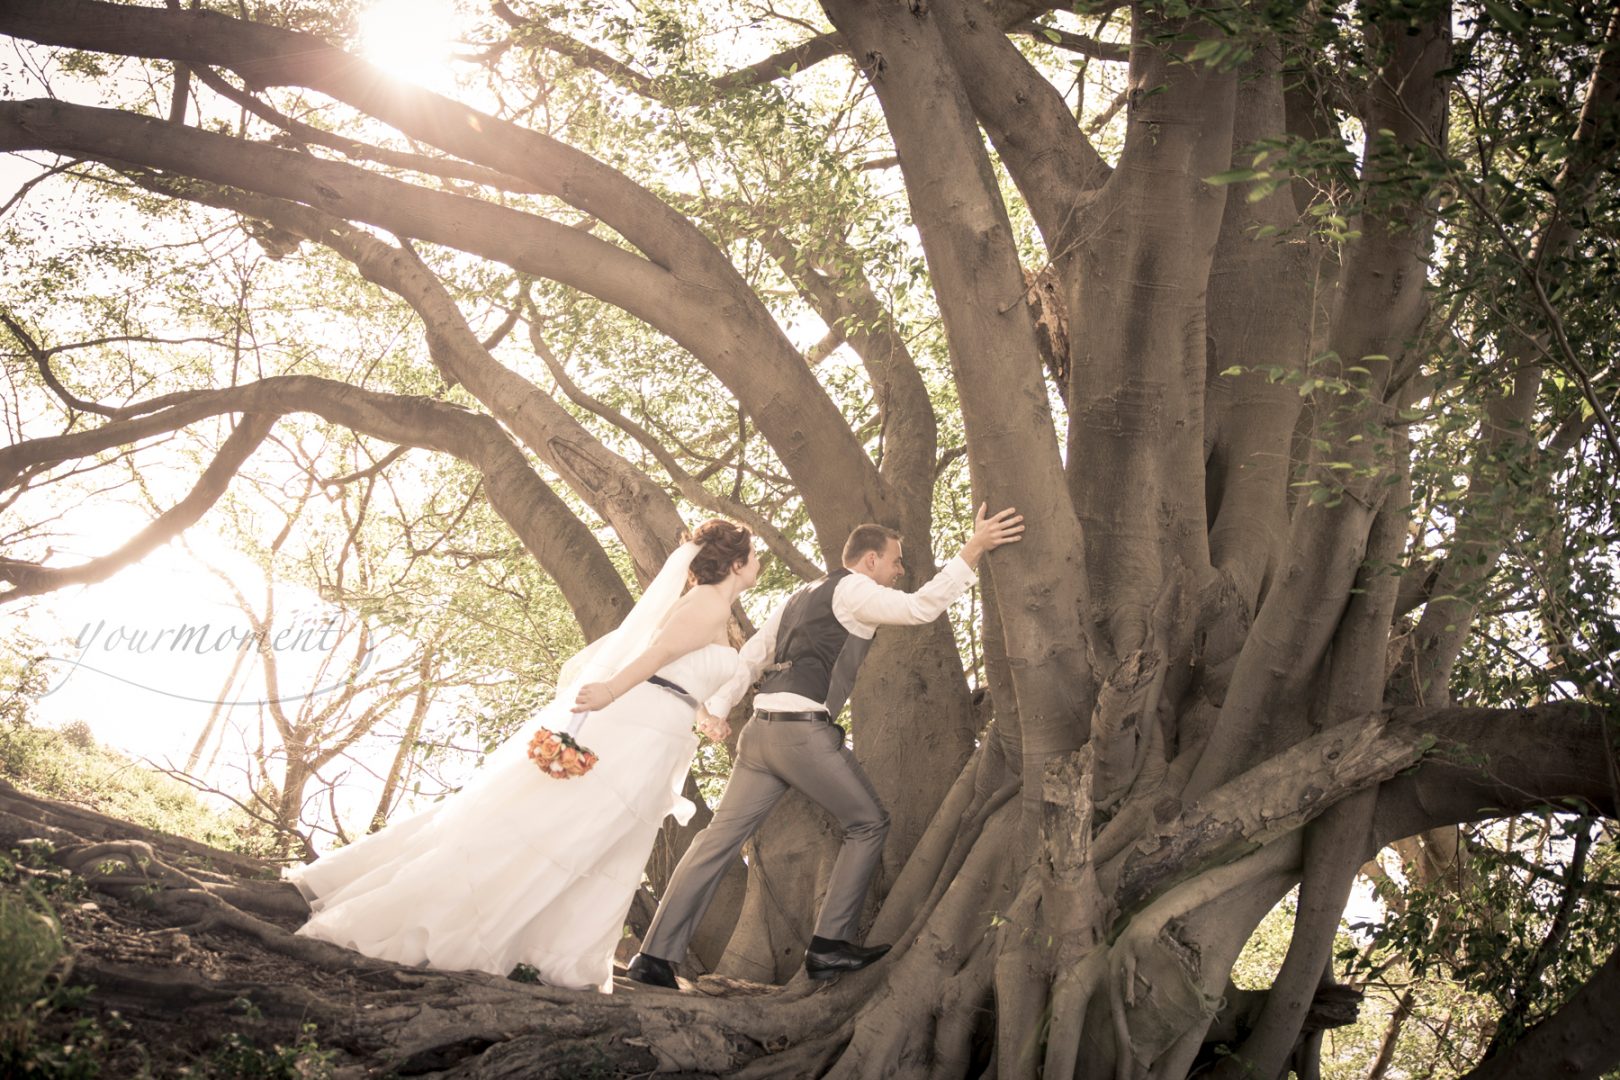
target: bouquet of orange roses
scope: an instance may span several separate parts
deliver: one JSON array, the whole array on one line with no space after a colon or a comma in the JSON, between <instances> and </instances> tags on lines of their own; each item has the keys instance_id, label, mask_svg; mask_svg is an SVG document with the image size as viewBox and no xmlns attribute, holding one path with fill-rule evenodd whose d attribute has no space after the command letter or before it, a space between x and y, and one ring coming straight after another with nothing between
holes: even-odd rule
<instances>
[{"instance_id":1,"label":"bouquet of orange roses","mask_svg":"<svg viewBox=\"0 0 1620 1080\"><path fill-rule=\"evenodd\" d=\"M566 729L557 732L542 726L536 731L529 745L528 756L546 776L558 779L570 779L588 773L598 761L598 756L578 742L576 736L587 714L574 712Z\"/></svg>"}]
</instances>

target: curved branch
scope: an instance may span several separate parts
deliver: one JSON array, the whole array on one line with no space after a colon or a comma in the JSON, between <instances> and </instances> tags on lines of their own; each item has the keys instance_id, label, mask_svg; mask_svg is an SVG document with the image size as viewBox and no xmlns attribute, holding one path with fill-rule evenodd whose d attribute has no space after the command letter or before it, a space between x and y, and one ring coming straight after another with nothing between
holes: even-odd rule
<instances>
[{"instance_id":1,"label":"curved branch","mask_svg":"<svg viewBox=\"0 0 1620 1080\"><path fill-rule=\"evenodd\" d=\"M33 465L79 458L185 426L207 417L230 412L258 413L273 418L291 412L309 412L375 438L450 454L480 470L492 506L559 587L589 640L615 627L630 607L630 596L613 565L590 532L536 474L513 441L493 418L432 399L384 394L313 376L278 376L236 387L195 392L166 408L149 415L110 423L96 429L22 442L0 449L0 476Z\"/></svg>"},{"instance_id":2,"label":"curved branch","mask_svg":"<svg viewBox=\"0 0 1620 1080\"><path fill-rule=\"evenodd\" d=\"M464 386L567 483L622 538L643 580L650 580L679 541L685 525L669 496L630 462L607 447L538 386L496 360L474 333L442 283L407 245L396 248L338 219L304 206L211 186L169 184L159 180L145 184L155 190L263 218L298 236L322 243L352 263L364 277L403 298L423 321L431 357L448 382ZM516 304L507 325L515 324L518 308Z\"/></svg>"},{"instance_id":3,"label":"curved branch","mask_svg":"<svg viewBox=\"0 0 1620 1080\"><path fill-rule=\"evenodd\" d=\"M788 74L802 71L831 57L844 54L841 37L835 33L825 33L810 38L753 64L714 78L713 85L715 96L766 84Z\"/></svg>"},{"instance_id":4,"label":"curved branch","mask_svg":"<svg viewBox=\"0 0 1620 1080\"><path fill-rule=\"evenodd\" d=\"M57 568L0 559L0 580L10 581L14 587L0 594L0 604L70 586L103 581L193 526L220 498L239 469L264 440L278 418L275 414L247 413L232 432L188 494L115 551L72 567Z\"/></svg>"},{"instance_id":5,"label":"curved branch","mask_svg":"<svg viewBox=\"0 0 1620 1080\"><path fill-rule=\"evenodd\" d=\"M302 144L323 146L338 151L349 159L368 160L393 167L442 178L464 180L499 189L538 194L541 188L524 180L490 169L449 158L434 158L426 155L375 147L299 121L277 110L249 92L237 88L207 67L199 67L195 73L199 80L222 96L290 135Z\"/></svg>"},{"instance_id":6,"label":"curved branch","mask_svg":"<svg viewBox=\"0 0 1620 1080\"><path fill-rule=\"evenodd\" d=\"M742 523L763 539L770 548L802 581L818 580L825 572L801 553L769 520L743 503L711 492L681 466L678 460L644 427L584 391L573 381L542 337L538 320L532 313L529 322L531 345L569 399L627 433L652 454L675 482L684 497L694 504Z\"/></svg>"},{"instance_id":7,"label":"curved branch","mask_svg":"<svg viewBox=\"0 0 1620 1080\"><path fill-rule=\"evenodd\" d=\"M835 239L827 241L832 250L818 253L818 260L849 270L846 280L834 281L819 271L782 231L771 223L756 222L761 244L826 324L856 351L867 371L883 427L882 475L890 482L906 511L900 526L909 536L932 536L930 505L935 472L938 431L933 404L907 345L890 312L879 301L859 265L859 258Z\"/></svg>"},{"instance_id":8,"label":"curved branch","mask_svg":"<svg viewBox=\"0 0 1620 1080\"><path fill-rule=\"evenodd\" d=\"M801 71L843 51L838 35L831 33L817 35L748 66L715 77L710 81L706 94L672 93L664 81L644 74L599 49L553 29L536 20L523 19L501 0L497 0L491 5L496 15L513 29L523 43L536 45L571 60L577 65L597 72L619 86L643 97L673 106L701 104L731 93L772 82L788 74Z\"/></svg>"},{"instance_id":9,"label":"curved branch","mask_svg":"<svg viewBox=\"0 0 1620 1080\"><path fill-rule=\"evenodd\" d=\"M149 401L123 406L109 406L79 398L66 389L55 374L50 360L58 353L116 343L137 343L167 345L199 343L217 343L215 339L203 337L185 338L160 338L143 335L118 335L95 338L47 348L42 345L17 321L8 312L0 311L0 320L34 360L44 382L68 408L113 419L123 419L162 407L187 392L162 395Z\"/></svg>"},{"instance_id":10,"label":"curved branch","mask_svg":"<svg viewBox=\"0 0 1620 1080\"><path fill-rule=\"evenodd\" d=\"M1130 58L1130 48L1128 44L1100 41L1094 38L1047 26L1034 21L1024 21L1012 27L1017 32L1066 50L1095 59L1111 62L1127 62Z\"/></svg>"},{"instance_id":11,"label":"curved branch","mask_svg":"<svg viewBox=\"0 0 1620 1080\"><path fill-rule=\"evenodd\" d=\"M50 353L39 344L26 329L6 312L0 310L0 320L24 349L33 359L42 379L54 395L71 410L111 417L115 411L99 404L79 398L68 390L57 377L50 363Z\"/></svg>"},{"instance_id":12,"label":"curved branch","mask_svg":"<svg viewBox=\"0 0 1620 1080\"><path fill-rule=\"evenodd\" d=\"M0 146L71 143L87 147L88 155L111 163L134 162L294 202L505 262L517 269L574 285L630 312L669 334L699 356L722 357L719 374L746 403L754 400L771 422L750 411L798 481L824 540L872 514L868 508L882 505L884 485L844 420L794 352L793 368L814 390L799 398L798 379L777 379L769 365L748 362L759 354L745 350L747 330L707 312L716 299L709 291L684 286L678 278L641 258L569 226L459 195L430 191L339 163L111 111L38 101L0 104ZM345 234L330 232L317 238L334 246ZM848 516L847 524L827 523L828 514ZM684 293L689 303L669 302ZM202 192L185 195L205 202ZM809 439L809 430L826 437Z\"/></svg>"},{"instance_id":13,"label":"curved branch","mask_svg":"<svg viewBox=\"0 0 1620 1080\"><path fill-rule=\"evenodd\" d=\"M1335 937L1360 864L1359 854L1369 830L1377 793L1368 789L1338 804L1307 828L1304 846L1304 868L1300 888L1298 913L1284 962L1270 990L1253 1032L1211 1073L1215 1080L1233 1080L1252 1075L1282 1075L1299 1039L1306 1017L1331 962Z\"/></svg>"}]
</instances>

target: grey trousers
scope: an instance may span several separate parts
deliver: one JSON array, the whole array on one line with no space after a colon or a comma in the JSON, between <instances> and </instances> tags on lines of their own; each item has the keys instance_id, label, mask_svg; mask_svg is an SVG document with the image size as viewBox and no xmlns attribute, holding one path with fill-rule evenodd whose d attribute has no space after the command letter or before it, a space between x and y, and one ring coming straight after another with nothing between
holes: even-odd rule
<instances>
[{"instance_id":1,"label":"grey trousers","mask_svg":"<svg viewBox=\"0 0 1620 1080\"><path fill-rule=\"evenodd\" d=\"M684 960L691 939L730 863L790 786L804 794L829 812L845 831L844 840L832 871L814 933L825 938L854 941L869 882L880 860L890 818L852 752L844 746L842 730L830 723L813 721L771 721L757 714L742 730L732 774L710 824L696 835L674 872L642 945L642 953L679 963Z\"/></svg>"}]
</instances>

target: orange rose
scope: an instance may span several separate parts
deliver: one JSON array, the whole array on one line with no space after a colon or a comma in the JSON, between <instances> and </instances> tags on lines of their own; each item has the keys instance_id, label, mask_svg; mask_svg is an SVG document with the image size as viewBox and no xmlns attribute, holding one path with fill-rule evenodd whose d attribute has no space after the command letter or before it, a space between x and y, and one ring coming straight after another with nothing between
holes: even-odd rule
<instances>
[{"instance_id":1,"label":"orange rose","mask_svg":"<svg viewBox=\"0 0 1620 1080\"><path fill-rule=\"evenodd\" d=\"M531 758L542 763L555 757L562 746L560 739L553 733L543 728L536 732L531 742L528 753Z\"/></svg>"},{"instance_id":2,"label":"orange rose","mask_svg":"<svg viewBox=\"0 0 1620 1080\"><path fill-rule=\"evenodd\" d=\"M585 774L598 763L599 757L593 752L581 746L570 735L541 728L532 737L528 750L528 756L546 776L557 779L568 779Z\"/></svg>"}]
</instances>

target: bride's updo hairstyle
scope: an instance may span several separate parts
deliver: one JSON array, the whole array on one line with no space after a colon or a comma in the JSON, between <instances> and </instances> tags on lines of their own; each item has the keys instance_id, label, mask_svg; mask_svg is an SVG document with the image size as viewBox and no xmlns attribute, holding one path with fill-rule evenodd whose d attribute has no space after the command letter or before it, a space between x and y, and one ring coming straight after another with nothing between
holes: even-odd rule
<instances>
[{"instance_id":1,"label":"bride's updo hairstyle","mask_svg":"<svg viewBox=\"0 0 1620 1080\"><path fill-rule=\"evenodd\" d=\"M700 524L691 539L701 547L690 565L690 575L696 584L713 584L723 581L737 564L746 563L751 554L752 533L747 529L725 519L715 518Z\"/></svg>"}]
</instances>

